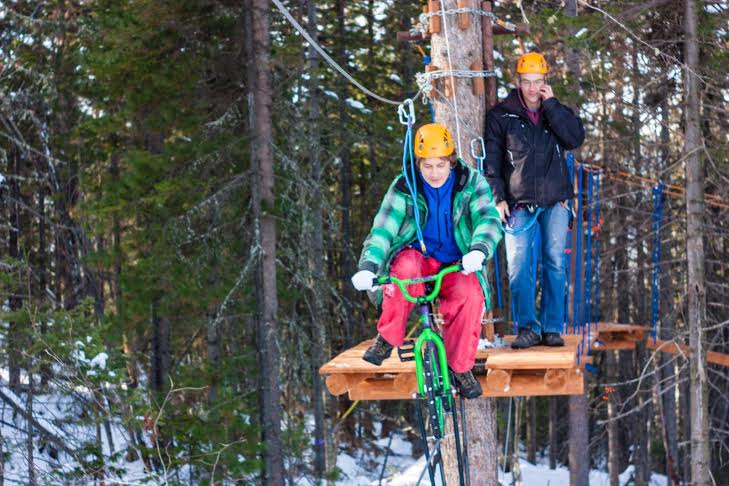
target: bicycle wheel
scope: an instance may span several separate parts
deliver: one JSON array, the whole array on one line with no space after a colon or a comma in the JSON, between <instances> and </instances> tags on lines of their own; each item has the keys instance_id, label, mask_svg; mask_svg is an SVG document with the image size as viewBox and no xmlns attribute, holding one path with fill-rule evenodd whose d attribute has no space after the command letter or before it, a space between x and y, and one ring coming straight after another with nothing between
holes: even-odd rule
<instances>
[{"instance_id":1,"label":"bicycle wheel","mask_svg":"<svg viewBox=\"0 0 729 486\"><path fill-rule=\"evenodd\" d=\"M424 383L425 385L426 397L430 427L436 440L442 438L442 433L444 429L443 409L442 374L438 360L438 352L436 347L433 343L429 342L425 346L425 355L423 361L423 366L425 377Z\"/></svg>"}]
</instances>

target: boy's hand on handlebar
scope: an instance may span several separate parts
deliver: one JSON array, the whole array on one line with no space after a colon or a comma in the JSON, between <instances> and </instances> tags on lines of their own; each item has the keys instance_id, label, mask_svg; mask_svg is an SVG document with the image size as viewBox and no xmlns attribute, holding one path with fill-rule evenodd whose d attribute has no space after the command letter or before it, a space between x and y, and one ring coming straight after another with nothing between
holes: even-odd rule
<instances>
[{"instance_id":1,"label":"boy's hand on handlebar","mask_svg":"<svg viewBox=\"0 0 729 486\"><path fill-rule=\"evenodd\" d=\"M474 272L479 271L482 267L485 259L485 255L482 251L478 250L473 250L468 253L464 255L462 259L463 273L467 275Z\"/></svg>"},{"instance_id":2,"label":"boy's hand on handlebar","mask_svg":"<svg viewBox=\"0 0 729 486\"><path fill-rule=\"evenodd\" d=\"M354 274L351 278L352 283L357 290L362 291L372 290L374 287L374 279L377 277L374 273L368 270L361 270Z\"/></svg>"}]
</instances>

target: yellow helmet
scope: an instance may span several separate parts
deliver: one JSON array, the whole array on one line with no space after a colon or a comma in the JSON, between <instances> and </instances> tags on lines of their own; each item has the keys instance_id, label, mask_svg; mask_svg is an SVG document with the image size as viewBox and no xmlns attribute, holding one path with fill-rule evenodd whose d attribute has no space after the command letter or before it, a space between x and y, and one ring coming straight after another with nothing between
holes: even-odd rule
<instances>
[{"instance_id":1,"label":"yellow helmet","mask_svg":"<svg viewBox=\"0 0 729 486\"><path fill-rule=\"evenodd\" d=\"M517 62L516 67L517 74L535 73L536 74L547 74L549 70L548 65L543 55L535 52L530 52L521 56Z\"/></svg>"},{"instance_id":2,"label":"yellow helmet","mask_svg":"<svg viewBox=\"0 0 729 486\"><path fill-rule=\"evenodd\" d=\"M445 126L437 123L432 123L421 126L416 133L414 140L414 152L417 158L444 157L451 155L454 150L454 144L451 135Z\"/></svg>"}]
</instances>

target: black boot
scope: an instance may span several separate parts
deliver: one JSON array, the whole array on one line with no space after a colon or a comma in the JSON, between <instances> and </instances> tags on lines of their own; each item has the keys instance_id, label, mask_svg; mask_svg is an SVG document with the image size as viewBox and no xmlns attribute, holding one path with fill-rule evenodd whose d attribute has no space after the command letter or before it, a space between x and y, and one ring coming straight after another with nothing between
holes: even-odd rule
<instances>
[{"instance_id":1,"label":"black boot","mask_svg":"<svg viewBox=\"0 0 729 486\"><path fill-rule=\"evenodd\" d=\"M452 372L453 380L456 387L462 396L468 399L476 398L482 395L482 387L471 371L468 371L464 373L458 373Z\"/></svg>"},{"instance_id":2,"label":"black boot","mask_svg":"<svg viewBox=\"0 0 729 486\"><path fill-rule=\"evenodd\" d=\"M545 332L542 336L542 344L546 346L555 347L560 347L565 345L564 341L560 334L556 332Z\"/></svg>"},{"instance_id":3,"label":"black boot","mask_svg":"<svg viewBox=\"0 0 729 486\"><path fill-rule=\"evenodd\" d=\"M384 360L390 356L394 346L388 343L382 336L378 334L375 339L375 341L365 352L362 359L377 366L380 366Z\"/></svg>"},{"instance_id":4,"label":"black boot","mask_svg":"<svg viewBox=\"0 0 729 486\"><path fill-rule=\"evenodd\" d=\"M517 338L512 342L511 347L517 349L525 349L537 345L541 343L541 337L530 329L528 328L523 328L519 330Z\"/></svg>"}]
</instances>

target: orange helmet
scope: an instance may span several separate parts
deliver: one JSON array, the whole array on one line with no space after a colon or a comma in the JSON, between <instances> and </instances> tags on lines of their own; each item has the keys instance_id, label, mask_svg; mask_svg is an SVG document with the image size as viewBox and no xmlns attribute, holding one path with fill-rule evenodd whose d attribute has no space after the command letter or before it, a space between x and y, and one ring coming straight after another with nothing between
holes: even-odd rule
<instances>
[{"instance_id":1,"label":"orange helmet","mask_svg":"<svg viewBox=\"0 0 729 486\"><path fill-rule=\"evenodd\" d=\"M535 73L536 74L547 74L549 70L548 65L543 55L535 52L530 52L521 56L517 62L516 67L517 74Z\"/></svg>"},{"instance_id":2,"label":"orange helmet","mask_svg":"<svg viewBox=\"0 0 729 486\"><path fill-rule=\"evenodd\" d=\"M445 157L451 155L454 150L454 144L451 135L446 127L437 123L432 123L421 126L418 130L414 139L414 152L417 158L440 157Z\"/></svg>"}]
</instances>

